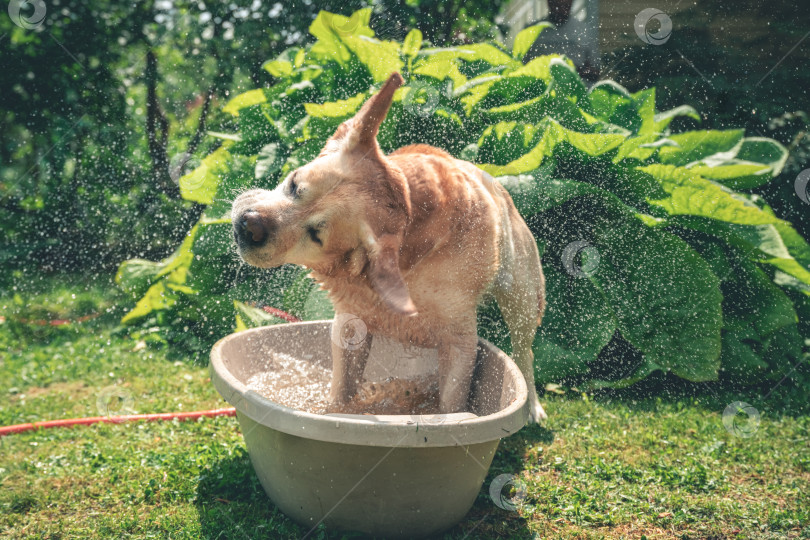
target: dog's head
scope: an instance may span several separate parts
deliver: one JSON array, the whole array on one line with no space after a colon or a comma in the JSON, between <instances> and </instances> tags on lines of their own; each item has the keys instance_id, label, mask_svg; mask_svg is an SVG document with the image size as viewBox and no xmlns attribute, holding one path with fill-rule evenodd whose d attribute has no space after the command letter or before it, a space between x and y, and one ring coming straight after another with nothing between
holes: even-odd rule
<instances>
[{"instance_id":1,"label":"dog's head","mask_svg":"<svg viewBox=\"0 0 810 540\"><path fill-rule=\"evenodd\" d=\"M389 109L394 93L404 80L398 73L393 73L377 94L371 97L353 118L341 124L314 161L292 172L273 190L252 190L242 194L233 202L232 215L234 234L240 256L249 264L269 268L288 263L306 266L327 275L339 271L355 276L365 275L374 289L388 306L399 313L412 314L416 312L399 270L399 252L405 227L411 215L407 182L401 170L385 158L376 140L378 130Z\"/></svg>"}]
</instances>

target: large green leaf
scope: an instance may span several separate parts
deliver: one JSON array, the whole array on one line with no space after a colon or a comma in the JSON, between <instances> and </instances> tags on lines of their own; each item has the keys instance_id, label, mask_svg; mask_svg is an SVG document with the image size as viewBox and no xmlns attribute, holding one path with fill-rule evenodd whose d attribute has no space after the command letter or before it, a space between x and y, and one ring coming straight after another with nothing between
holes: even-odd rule
<instances>
[{"instance_id":1,"label":"large green leaf","mask_svg":"<svg viewBox=\"0 0 810 540\"><path fill-rule=\"evenodd\" d=\"M592 195L611 197L611 195L592 185L565 179L556 179L549 177L555 167L553 162L546 164L530 174L522 175L509 175L496 178L510 194L517 209L523 217L527 218L560 205L574 198Z\"/></svg>"},{"instance_id":2,"label":"large green leaf","mask_svg":"<svg viewBox=\"0 0 810 540\"><path fill-rule=\"evenodd\" d=\"M581 244L595 249L598 256L596 267L579 279L587 278L597 286L612 312L622 336L645 355L649 362L689 380L702 381L716 378L719 361L722 319L719 281L705 262L681 239L665 231L647 226L639 220L614 196L595 187L567 180L542 180L533 187L525 175L516 182L505 182L509 191L518 195L515 203L532 210L532 201L538 201L538 210L545 211L557 207L563 202L579 199L578 204L560 212L559 221L547 222L543 229L554 233L544 261L552 253L564 260L566 250ZM564 230L569 212L592 214L592 231L555 232Z\"/></svg>"},{"instance_id":3,"label":"large green leaf","mask_svg":"<svg viewBox=\"0 0 810 540\"><path fill-rule=\"evenodd\" d=\"M292 47L281 53L276 59L265 62L262 67L274 77L279 78L289 77L296 68L300 67L303 62L305 55L304 49L297 47Z\"/></svg>"},{"instance_id":4,"label":"large green leaf","mask_svg":"<svg viewBox=\"0 0 810 540\"><path fill-rule=\"evenodd\" d=\"M457 91L457 95L462 95L461 100L468 114L476 107L490 110L490 115L494 116L499 107L508 107L520 103L525 105L517 107L524 113L523 121L532 121L532 109L528 109L526 105L543 96L548 84L541 80L527 75L519 76L513 76L509 75L505 77L488 75L470 81ZM544 104L552 101L546 98Z\"/></svg>"},{"instance_id":5,"label":"large green leaf","mask_svg":"<svg viewBox=\"0 0 810 540\"><path fill-rule=\"evenodd\" d=\"M775 140L761 137L748 137L744 139L736 157L743 161L760 163L768 165L772 170L772 176L776 176L781 172L788 157L788 152L786 148Z\"/></svg>"},{"instance_id":6,"label":"large green leaf","mask_svg":"<svg viewBox=\"0 0 810 540\"><path fill-rule=\"evenodd\" d=\"M622 336L654 363L688 380L703 381L716 379L720 361L722 316L721 307L722 296L717 278L703 259L682 240L662 230L650 228L611 204L603 206L596 221L592 243L600 253L600 265L589 278L597 285L613 310Z\"/></svg>"},{"instance_id":7,"label":"large green leaf","mask_svg":"<svg viewBox=\"0 0 810 540\"><path fill-rule=\"evenodd\" d=\"M413 65L412 74L430 77L439 81L450 79L456 89L461 87L467 83L467 78L459 69L458 64L462 51L459 49L422 49L419 53Z\"/></svg>"},{"instance_id":8,"label":"large green leaf","mask_svg":"<svg viewBox=\"0 0 810 540\"><path fill-rule=\"evenodd\" d=\"M539 383L555 382L567 377L585 375L589 372L588 362L595 360L600 351L610 340L616 329L615 317L603 294L591 281L572 276L560 270L558 265L547 264L544 268L547 303L546 313L536 335L533 345L536 378Z\"/></svg>"},{"instance_id":9,"label":"large green leaf","mask_svg":"<svg viewBox=\"0 0 810 540\"><path fill-rule=\"evenodd\" d=\"M552 65L558 62L568 63L569 67L573 67L573 63L568 59L561 55L557 54L539 56L533 59L526 64L510 71L506 76L509 77L519 77L528 76L543 81L550 86L553 78L551 69Z\"/></svg>"},{"instance_id":10,"label":"large green leaf","mask_svg":"<svg viewBox=\"0 0 810 540\"><path fill-rule=\"evenodd\" d=\"M638 133L642 135L653 133L657 133L655 118L655 88L650 88L634 93L632 97L637 106L638 114L641 121L641 125L638 129Z\"/></svg>"},{"instance_id":11,"label":"large green leaf","mask_svg":"<svg viewBox=\"0 0 810 540\"><path fill-rule=\"evenodd\" d=\"M550 89L559 97L564 97L570 100L583 110L591 112L591 105L587 95L587 88L574 67L571 63L559 58L553 58L550 63L550 70L553 83Z\"/></svg>"},{"instance_id":12,"label":"large green leaf","mask_svg":"<svg viewBox=\"0 0 810 540\"><path fill-rule=\"evenodd\" d=\"M492 123L503 121L510 121L542 124L552 118L561 125L569 129L580 131L584 131L588 129L587 121L581 110L570 100L563 97L557 97L547 92L540 96L522 101L494 107L486 110L483 113L486 119Z\"/></svg>"},{"instance_id":13,"label":"large green leaf","mask_svg":"<svg viewBox=\"0 0 810 540\"><path fill-rule=\"evenodd\" d=\"M135 296L142 296L150 286L164 276L174 273L173 282L180 283L185 283L185 271L191 263L193 253L191 249L199 227L195 226L187 235L180 247L169 257L158 263L139 259L132 259L124 262L120 265L115 278L116 283L124 290Z\"/></svg>"},{"instance_id":14,"label":"large green leaf","mask_svg":"<svg viewBox=\"0 0 810 540\"><path fill-rule=\"evenodd\" d=\"M707 236L692 239L691 245L698 250L721 281L721 290L723 294L723 313L724 325L721 364L726 376L738 382L752 383L762 379L770 369L783 373L787 362L800 351L800 343L794 342L794 353L777 358L772 350L770 361L775 364L769 365L761 356L771 339L785 327L797 325L797 315L790 300L757 265L716 239L711 240Z\"/></svg>"},{"instance_id":15,"label":"large green leaf","mask_svg":"<svg viewBox=\"0 0 810 540\"><path fill-rule=\"evenodd\" d=\"M678 117L689 117L697 121L701 121L701 118L697 111L692 107L687 105L682 105L672 109L655 114L655 132L662 132L667 129L670 123Z\"/></svg>"},{"instance_id":16,"label":"large green leaf","mask_svg":"<svg viewBox=\"0 0 810 540\"><path fill-rule=\"evenodd\" d=\"M515 122L500 122L486 128L477 143L479 147L478 159L496 165L506 164L520 157L536 145L543 133L533 124L519 124Z\"/></svg>"},{"instance_id":17,"label":"large green leaf","mask_svg":"<svg viewBox=\"0 0 810 540\"><path fill-rule=\"evenodd\" d=\"M643 162L651 158L658 150L661 146L672 146L676 144L671 139L665 138L659 138L659 134L652 134L640 135L629 138L621 144L616 154L613 159L614 163L618 163L626 159L632 159Z\"/></svg>"},{"instance_id":18,"label":"large green leaf","mask_svg":"<svg viewBox=\"0 0 810 540\"><path fill-rule=\"evenodd\" d=\"M637 132L641 125L641 120L636 102L626 89L613 81L607 80L596 83L589 91L589 97L592 107L592 114L602 121L618 125L633 132Z\"/></svg>"},{"instance_id":19,"label":"large green leaf","mask_svg":"<svg viewBox=\"0 0 810 540\"><path fill-rule=\"evenodd\" d=\"M423 36L420 30L413 28L406 36L402 45L402 54L409 58L415 58L422 46Z\"/></svg>"},{"instance_id":20,"label":"large green leaf","mask_svg":"<svg viewBox=\"0 0 810 540\"><path fill-rule=\"evenodd\" d=\"M690 168L695 173L734 189L750 189L765 184L780 173L788 157L787 149L775 141L762 138L745 138L736 153L736 157L731 159L717 159L707 159Z\"/></svg>"},{"instance_id":21,"label":"large green leaf","mask_svg":"<svg viewBox=\"0 0 810 540\"><path fill-rule=\"evenodd\" d=\"M352 117L359 109L368 97L364 92L349 99L323 103L324 104L305 103L305 110L309 117L304 133L305 137L313 137L324 140L332 135L340 123Z\"/></svg>"},{"instance_id":22,"label":"large green leaf","mask_svg":"<svg viewBox=\"0 0 810 540\"><path fill-rule=\"evenodd\" d=\"M525 28L518 33L514 40L512 50L512 56L518 60L522 60L531 47L537 39L541 32L554 26L550 23L544 22L539 24L533 25Z\"/></svg>"},{"instance_id":23,"label":"large green leaf","mask_svg":"<svg viewBox=\"0 0 810 540\"><path fill-rule=\"evenodd\" d=\"M658 155L661 163L678 166L682 166L712 157L715 161L719 159L724 161L734 158L741 147L744 134L743 130L708 130L704 131L692 131L668 137L678 145L661 147Z\"/></svg>"},{"instance_id":24,"label":"large green leaf","mask_svg":"<svg viewBox=\"0 0 810 540\"><path fill-rule=\"evenodd\" d=\"M136 297L143 295L156 278L164 266L162 263L136 258L122 262L118 269L115 278L116 283L125 291Z\"/></svg>"},{"instance_id":25,"label":"large green leaf","mask_svg":"<svg viewBox=\"0 0 810 540\"><path fill-rule=\"evenodd\" d=\"M221 177L227 170L231 161L231 156L225 143L221 147L202 160L201 165L179 179L179 183L181 195L184 199L203 204L211 204L216 193Z\"/></svg>"},{"instance_id":26,"label":"large green leaf","mask_svg":"<svg viewBox=\"0 0 810 540\"><path fill-rule=\"evenodd\" d=\"M223 107L223 111L231 114L235 116L239 116L239 110L255 105L265 103L267 100L263 89L254 89L240 94L229 100L227 104Z\"/></svg>"},{"instance_id":27,"label":"large green leaf","mask_svg":"<svg viewBox=\"0 0 810 540\"><path fill-rule=\"evenodd\" d=\"M309 28L309 32L318 39L312 46L309 52L317 59L323 61L331 60L343 65L347 64L352 58L352 53L345 43L343 38L347 36L362 36L373 38L375 33L368 27L372 8L365 8L357 11L349 17L324 11L320 12Z\"/></svg>"},{"instance_id":28,"label":"large green leaf","mask_svg":"<svg viewBox=\"0 0 810 540\"><path fill-rule=\"evenodd\" d=\"M150 287L141 299L139 299L134 308L127 313L121 321L124 325L144 317L154 312L166 309L173 306L176 302L176 295L172 290L167 288L166 284L161 280Z\"/></svg>"},{"instance_id":29,"label":"large green leaf","mask_svg":"<svg viewBox=\"0 0 810 540\"><path fill-rule=\"evenodd\" d=\"M770 265L788 274L807 286L810 286L810 247L793 228L786 224L740 225L692 216L677 216L667 221L670 225L685 227L713 235L735 247L744 250L749 258L758 262Z\"/></svg>"},{"instance_id":30,"label":"large green leaf","mask_svg":"<svg viewBox=\"0 0 810 540\"><path fill-rule=\"evenodd\" d=\"M700 176L691 169L669 165L653 164L637 168L657 180L669 196L663 199L648 201L652 204L662 208L672 215L685 214L706 217L731 223L750 225L773 224L782 223L779 219L764 211L744 197L722 186Z\"/></svg>"},{"instance_id":31,"label":"large green leaf","mask_svg":"<svg viewBox=\"0 0 810 540\"><path fill-rule=\"evenodd\" d=\"M383 41L360 35L346 35L341 38L348 48L367 69L372 78L376 82L383 82L389 77L391 73L400 71L404 64L400 56L400 47L396 42Z\"/></svg>"},{"instance_id":32,"label":"large green leaf","mask_svg":"<svg viewBox=\"0 0 810 540\"><path fill-rule=\"evenodd\" d=\"M561 143L566 142L575 148L592 157L598 156L616 148L624 141L624 137L616 134L597 134L581 133L567 129L552 119L548 119L545 130L538 144L528 152L519 158L505 165L484 164L479 166L484 170L494 176L517 175L537 169L547 157L551 156L555 148Z\"/></svg>"},{"instance_id":33,"label":"large green leaf","mask_svg":"<svg viewBox=\"0 0 810 540\"><path fill-rule=\"evenodd\" d=\"M270 143L262 148L258 153L255 165L255 178L259 179L263 179L275 174L281 169L286 159L285 150L279 143Z\"/></svg>"},{"instance_id":34,"label":"large green leaf","mask_svg":"<svg viewBox=\"0 0 810 540\"><path fill-rule=\"evenodd\" d=\"M493 45L486 43L467 44L459 48L460 53L458 58L468 62L473 62L478 60L483 61L493 66L515 67L521 64L509 55Z\"/></svg>"}]
</instances>

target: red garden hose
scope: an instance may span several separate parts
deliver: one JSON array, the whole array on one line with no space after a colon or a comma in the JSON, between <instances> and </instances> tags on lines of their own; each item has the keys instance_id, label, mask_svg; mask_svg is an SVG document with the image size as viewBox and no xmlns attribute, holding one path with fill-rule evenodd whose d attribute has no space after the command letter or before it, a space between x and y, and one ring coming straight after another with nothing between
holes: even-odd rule
<instances>
[{"instance_id":1,"label":"red garden hose","mask_svg":"<svg viewBox=\"0 0 810 540\"><path fill-rule=\"evenodd\" d=\"M276 308L269 306L264 306L262 309L266 312L272 315L291 323L301 322L302 320L286 312Z\"/></svg>"},{"instance_id":2,"label":"red garden hose","mask_svg":"<svg viewBox=\"0 0 810 540\"><path fill-rule=\"evenodd\" d=\"M121 423L130 421L143 420L151 421L176 419L181 420L197 419L201 417L235 416L236 412L235 408L224 408L204 411L146 414L141 414L114 416L105 416L55 420L22 424L0 427L0 437L16 433L39 429L80 425L88 425L98 423Z\"/></svg>"},{"instance_id":3,"label":"red garden hose","mask_svg":"<svg viewBox=\"0 0 810 540\"><path fill-rule=\"evenodd\" d=\"M197 419L201 417L235 416L236 412L235 408L222 408L213 410L186 412L145 414L91 417L45 421L41 422L19 424L0 427L0 437L12 434L33 430L58 427L66 427L78 425L89 425L97 423L119 423L140 420L152 421L177 419L182 420ZM302 321L287 312L266 305L263 310L272 315L291 323ZM64 320L55 320L53 321L22 321L30 324L55 326L68 324L72 321ZM98 313L78 319L74 322L82 322L97 317Z\"/></svg>"}]
</instances>

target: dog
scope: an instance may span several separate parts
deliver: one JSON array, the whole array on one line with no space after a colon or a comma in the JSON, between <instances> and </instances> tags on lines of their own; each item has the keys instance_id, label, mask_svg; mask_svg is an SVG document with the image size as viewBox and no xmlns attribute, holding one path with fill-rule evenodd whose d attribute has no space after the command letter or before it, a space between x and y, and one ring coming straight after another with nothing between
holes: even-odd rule
<instances>
[{"instance_id":1,"label":"dog","mask_svg":"<svg viewBox=\"0 0 810 540\"><path fill-rule=\"evenodd\" d=\"M530 421L538 422L546 417L535 390L532 343L545 308L545 284L536 242L505 189L487 173L434 147L419 144L406 146L384 156L375 138L403 78L395 72L352 118L341 124L316 159L290 173L274 190L253 189L240 195L231 206L234 235L240 257L251 266L270 268L290 263L310 268L312 277L327 290L337 315L354 314L366 324L367 338L356 347L340 347L339 325L333 323L332 378L329 410L340 411L356 395L374 335L386 336L399 342L438 349L439 409L441 413L463 412L468 403L477 350L477 308L485 297L494 297L510 330L514 358L528 384Z\"/></svg>"}]
</instances>

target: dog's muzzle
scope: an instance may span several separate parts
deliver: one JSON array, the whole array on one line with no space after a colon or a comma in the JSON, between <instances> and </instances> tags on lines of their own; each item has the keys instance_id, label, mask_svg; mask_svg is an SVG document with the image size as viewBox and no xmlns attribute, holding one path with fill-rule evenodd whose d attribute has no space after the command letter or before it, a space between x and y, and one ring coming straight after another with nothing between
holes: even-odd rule
<instances>
[{"instance_id":1,"label":"dog's muzzle","mask_svg":"<svg viewBox=\"0 0 810 540\"><path fill-rule=\"evenodd\" d=\"M234 220L234 238L237 244L241 248L250 248L262 246L267 242L270 232L269 226L264 221L259 213L253 210L248 209Z\"/></svg>"}]
</instances>

